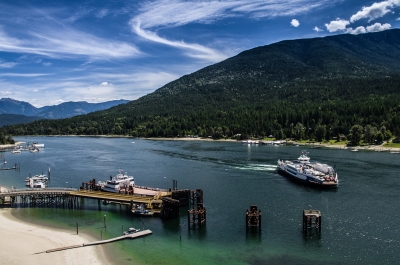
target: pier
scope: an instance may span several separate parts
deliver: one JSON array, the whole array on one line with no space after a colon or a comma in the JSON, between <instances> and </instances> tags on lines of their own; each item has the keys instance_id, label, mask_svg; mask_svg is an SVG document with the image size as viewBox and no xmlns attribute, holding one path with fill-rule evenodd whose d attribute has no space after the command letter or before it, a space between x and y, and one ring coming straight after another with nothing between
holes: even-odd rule
<instances>
[{"instance_id":1,"label":"pier","mask_svg":"<svg viewBox=\"0 0 400 265\"><path fill-rule=\"evenodd\" d=\"M113 238L106 240L96 241L94 242L84 243L80 245L75 245L63 247L52 249L45 251L45 253L50 253L60 251L77 248L89 246L91 246L103 244L110 243L121 240L128 239L134 239L152 234L152 230L143 230L145 231L141 231L134 233Z\"/></svg>"}]
</instances>

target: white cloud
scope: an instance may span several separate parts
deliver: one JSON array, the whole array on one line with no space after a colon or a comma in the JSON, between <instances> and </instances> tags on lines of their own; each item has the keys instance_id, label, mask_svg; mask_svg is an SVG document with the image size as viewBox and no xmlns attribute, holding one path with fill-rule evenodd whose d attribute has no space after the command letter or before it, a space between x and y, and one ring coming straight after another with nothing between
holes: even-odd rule
<instances>
[{"instance_id":1,"label":"white cloud","mask_svg":"<svg viewBox=\"0 0 400 265\"><path fill-rule=\"evenodd\" d=\"M350 21L354 22L358 20L367 18L370 20L369 21L382 17L391 11L392 10L388 9L394 5L389 1L382 1L384 2L375 3L368 7L363 7L362 10L351 16Z\"/></svg>"},{"instance_id":2,"label":"white cloud","mask_svg":"<svg viewBox=\"0 0 400 265\"><path fill-rule=\"evenodd\" d=\"M105 81L105 82L100 83L100 86L110 86L113 84L109 84L111 83Z\"/></svg>"},{"instance_id":3,"label":"white cloud","mask_svg":"<svg viewBox=\"0 0 400 265\"><path fill-rule=\"evenodd\" d=\"M296 19L292 19L291 24L293 27L298 27L300 24L300 22Z\"/></svg>"},{"instance_id":4,"label":"white cloud","mask_svg":"<svg viewBox=\"0 0 400 265\"><path fill-rule=\"evenodd\" d=\"M367 32L365 28L366 27L360 26L355 29L351 28L347 28L345 32L348 33L357 35L358 34L362 34Z\"/></svg>"},{"instance_id":5,"label":"white cloud","mask_svg":"<svg viewBox=\"0 0 400 265\"><path fill-rule=\"evenodd\" d=\"M372 25L366 27L366 30L369 32L377 32L387 30L391 28L391 25L387 23L383 24L379 23L376 23Z\"/></svg>"},{"instance_id":6,"label":"white cloud","mask_svg":"<svg viewBox=\"0 0 400 265\"><path fill-rule=\"evenodd\" d=\"M44 62L43 65L47 67L51 66L53 64L49 62Z\"/></svg>"},{"instance_id":7,"label":"white cloud","mask_svg":"<svg viewBox=\"0 0 400 265\"><path fill-rule=\"evenodd\" d=\"M344 31L346 28L350 23L349 21L338 18L336 20L332 21L329 23L325 24L326 27L329 32L331 32Z\"/></svg>"},{"instance_id":8,"label":"white cloud","mask_svg":"<svg viewBox=\"0 0 400 265\"><path fill-rule=\"evenodd\" d=\"M323 29L318 28L320 27L315 26L313 29L314 31L319 32L323 31Z\"/></svg>"}]
</instances>

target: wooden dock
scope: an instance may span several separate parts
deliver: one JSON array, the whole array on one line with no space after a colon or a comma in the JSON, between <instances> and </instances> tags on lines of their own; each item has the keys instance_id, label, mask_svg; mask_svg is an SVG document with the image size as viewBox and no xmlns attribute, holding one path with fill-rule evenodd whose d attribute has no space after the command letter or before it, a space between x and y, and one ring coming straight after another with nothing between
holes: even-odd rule
<instances>
[{"instance_id":1,"label":"wooden dock","mask_svg":"<svg viewBox=\"0 0 400 265\"><path fill-rule=\"evenodd\" d=\"M84 243L80 245L75 245L57 248L51 249L44 252L49 253L60 251L77 248L89 246L104 244L115 242L120 240L129 239L134 239L148 235L152 234L152 230L143 230L145 231L141 231L134 233L113 238L106 240L96 241L94 242Z\"/></svg>"}]
</instances>

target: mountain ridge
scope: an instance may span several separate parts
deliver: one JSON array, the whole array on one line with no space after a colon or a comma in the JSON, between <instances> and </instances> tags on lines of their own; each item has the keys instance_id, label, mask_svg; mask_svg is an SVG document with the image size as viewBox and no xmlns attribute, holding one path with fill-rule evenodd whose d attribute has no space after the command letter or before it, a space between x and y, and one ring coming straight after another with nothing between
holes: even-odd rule
<instances>
[{"instance_id":1,"label":"mountain ridge","mask_svg":"<svg viewBox=\"0 0 400 265\"><path fill-rule=\"evenodd\" d=\"M271 135L290 136L296 124L301 124L304 128L304 136L315 137L317 126L324 126L330 130L329 137L348 133L351 126L355 124L383 126L400 136L399 104L400 64L400 29L394 29L383 32L355 35L345 34L318 38L282 41L277 43L253 48L223 61L206 67L191 74L185 75L134 101L105 110L73 118L67 121L46 123L46 128L57 128L57 133L66 134L125 134L144 137L173 136L192 134L231 137L236 134L249 135ZM30 130L13 130L19 133L31 133L37 131L38 123L34 122Z\"/></svg>"}]
</instances>

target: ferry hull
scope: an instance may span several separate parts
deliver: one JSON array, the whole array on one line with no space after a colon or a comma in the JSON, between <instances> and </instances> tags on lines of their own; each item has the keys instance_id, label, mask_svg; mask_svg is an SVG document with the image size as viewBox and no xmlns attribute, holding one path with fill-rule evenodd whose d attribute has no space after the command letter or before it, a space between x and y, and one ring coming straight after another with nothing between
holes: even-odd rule
<instances>
[{"instance_id":1,"label":"ferry hull","mask_svg":"<svg viewBox=\"0 0 400 265\"><path fill-rule=\"evenodd\" d=\"M277 168L279 173L284 176L288 179L294 182L303 184L303 185L315 187L324 188L336 188L338 185L338 183L331 181L333 182L327 182L317 181L303 174L298 174L299 176L293 174L282 168L278 166Z\"/></svg>"}]
</instances>

